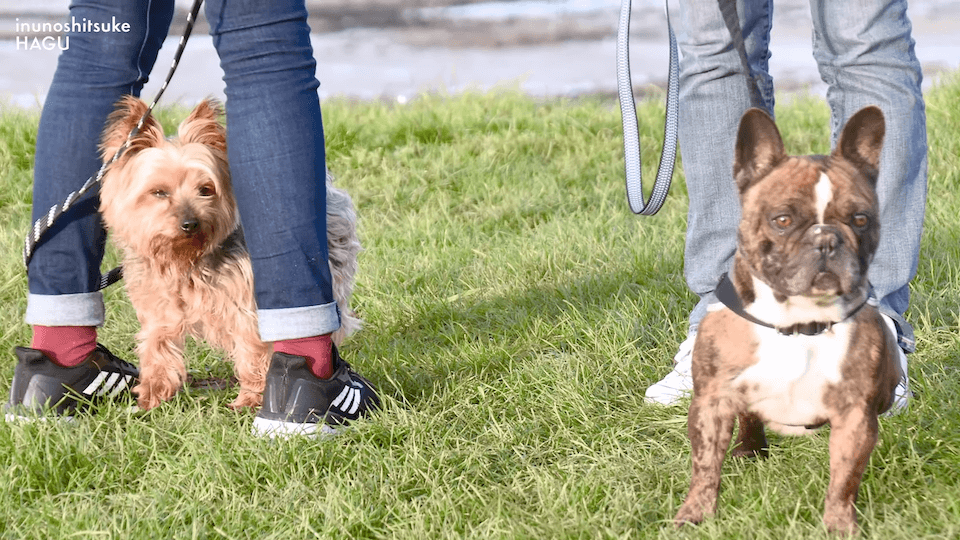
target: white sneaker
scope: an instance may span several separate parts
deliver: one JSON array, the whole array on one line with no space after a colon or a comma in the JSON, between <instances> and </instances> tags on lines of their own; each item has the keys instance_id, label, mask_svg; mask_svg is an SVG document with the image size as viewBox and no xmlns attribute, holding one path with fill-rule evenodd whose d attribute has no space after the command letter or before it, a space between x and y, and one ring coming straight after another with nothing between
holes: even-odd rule
<instances>
[{"instance_id":1,"label":"white sneaker","mask_svg":"<svg viewBox=\"0 0 960 540\"><path fill-rule=\"evenodd\" d=\"M895 394L894 401L890 408L884 415L890 417L906 410L913 395L909 388L909 379L907 373L907 359L903 349L897 346L902 377L895 390ZM894 337L896 342L897 334L896 326L892 318L885 314L881 314L884 321Z\"/></svg>"},{"instance_id":2,"label":"white sneaker","mask_svg":"<svg viewBox=\"0 0 960 540\"><path fill-rule=\"evenodd\" d=\"M645 402L652 404L658 404L668 406L678 405L691 396L693 390L692 369L692 351L696 336L696 332L691 332L686 339L680 344L679 349L674 358L675 368L658 382L648 388L645 393Z\"/></svg>"}]
</instances>

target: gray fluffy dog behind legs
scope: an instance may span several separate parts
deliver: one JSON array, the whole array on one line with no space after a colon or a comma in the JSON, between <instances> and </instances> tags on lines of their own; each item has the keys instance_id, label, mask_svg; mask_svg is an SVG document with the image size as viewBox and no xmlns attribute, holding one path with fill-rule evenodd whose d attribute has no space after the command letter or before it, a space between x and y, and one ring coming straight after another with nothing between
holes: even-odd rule
<instances>
[{"instance_id":1,"label":"gray fluffy dog behind legs","mask_svg":"<svg viewBox=\"0 0 960 540\"><path fill-rule=\"evenodd\" d=\"M357 256L362 249L356 232L357 218L353 202L348 193L335 187L333 175L328 171L326 178L326 203L328 251L333 287L333 295L338 305L341 317L341 328L332 334L333 342L339 346L345 338L360 329L361 321L349 305L355 281L355 275L358 267Z\"/></svg>"}]
</instances>

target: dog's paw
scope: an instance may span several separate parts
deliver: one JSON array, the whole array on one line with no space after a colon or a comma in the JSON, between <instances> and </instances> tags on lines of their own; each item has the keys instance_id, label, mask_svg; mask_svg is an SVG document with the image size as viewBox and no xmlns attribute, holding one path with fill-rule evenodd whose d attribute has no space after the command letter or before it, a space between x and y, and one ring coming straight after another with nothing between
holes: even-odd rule
<instances>
[{"instance_id":1,"label":"dog's paw","mask_svg":"<svg viewBox=\"0 0 960 540\"><path fill-rule=\"evenodd\" d=\"M704 520L706 516L704 512L701 508L694 507L694 505L685 502L676 515L673 521L675 528L679 528L685 525L698 525Z\"/></svg>"},{"instance_id":2,"label":"dog's paw","mask_svg":"<svg viewBox=\"0 0 960 540\"><path fill-rule=\"evenodd\" d=\"M137 397L137 405L140 410L146 411L156 407L164 400L159 397L157 393L153 391L148 387L143 384L139 384L132 389L132 391Z\"/></svg>"},{"instance_id":3,"label":"dog's paw","mask_svg":"<svg viewBox=\"0 0 960 540\"><path fill-rule=\"evenodd\" d=\"M137 397L138 407L143 410L149 410L172 398L182 387L182 382L186 377L175 370L170 372L159 372L149 367L144 367L142 363L140 383L131 390Z\"/></svg>"},{"instance_id":4,"label":"dog's paw","mask_svg":"<svg viewBox=\"0 0 960 540\"><path fill-rule=\"evenodd\" d=\"M245 408L259 408L262 402L262 395L263 394L247 390L241 389L237 398L227 406L234 410L239 410Z\"/></svg>"},{"instance_id":5,"label":"dog's paw","mask_svg":"<svg viewBox=\"0 0 960 540\"><path fill-rule=\"evenodd\" d=\"M737 445L731 452L732 457L743 459L766 459L769 455L769 451L766 446L760 447L755 447L747 445Z\"/></svg>"},{"instance_id":6,"label":"dog's paw","mask_svg":"<svg viewBox=\"0 0 960 540\"><path fill-rule=\"evenodd\" d=\"M840 536L856 536L859 532L857 521L854 508L851 506L850 508L830 509L826 509L823 518L823 522L830 533Z\"/></svg>"}]
</instances>

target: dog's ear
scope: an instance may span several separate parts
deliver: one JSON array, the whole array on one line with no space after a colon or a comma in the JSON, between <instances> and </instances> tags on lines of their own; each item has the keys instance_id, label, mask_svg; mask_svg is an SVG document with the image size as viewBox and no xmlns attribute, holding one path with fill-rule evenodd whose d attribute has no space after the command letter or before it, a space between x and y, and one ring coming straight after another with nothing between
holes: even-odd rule
<instances>
[{"instance_id":1,"label":"dog's ear","mask_svg":"<svg viewBox=\"0 0 960 540\"><path fill-rule=\"evenodd\" d=\"M181 124L178 129L178 134L181 144L197 143L214 148L222 152L226 152L226 134L225 129L219 120L223 113L223 109L217 101L212 99L208 99L201 102Z\"/></svg>"},{"instance_id":2,"label":"dog's ear","mask_svg":"<svg viewBox=\"0 0 960 540\"><path fill-rule=\"evenodd\" d=\"M127 95L118 101L112 113L108 116L99 147L101 158L105 161L111 160L117 150L125 143L131 132L149 108L147 104L135 96ZM152 115L147 117L138 133L131 141L126 153L132 154L143 149L158 146L164 139L163 129Z\"/></svg>"},{"instance_id":3,"label":"dog's ear","mask_svg":"<svg viewBox=\"0 0 960 540\"><path fill-rule=\"evenodd\" d=\"M786 157L784 146L781 136L772 118L763 110L756 108L751 108L742 116L739 127L735 150L734 177L739 191L742 195L749 187L768 173Z\"/></svg>"},{"instance_id":4,"label":"dog's ear","mask_svg":"<svg viewBox=\"0 0 960 540\"><path fill-rule=\"evenodd\" d=\"M880 157L885 133L885 121L884 116L880 108L875 106L867 106L856 113L848 120L842 131L832 155L841 157L851 162L875 185L878 177Z\"/></svg>"}]
</instances>

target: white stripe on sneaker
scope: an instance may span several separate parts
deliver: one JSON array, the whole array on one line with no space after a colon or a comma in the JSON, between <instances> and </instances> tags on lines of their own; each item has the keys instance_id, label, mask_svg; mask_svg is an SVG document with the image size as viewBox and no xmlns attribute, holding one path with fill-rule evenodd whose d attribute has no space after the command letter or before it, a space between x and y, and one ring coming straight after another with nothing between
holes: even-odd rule
<instances>
[{"instance_id":1,"label":"white stripe on sneaker","mask_svg":"<svg viewBox=\"0 0 960 540\"><path fill-rule=\"evenodd\" d=\"M354 399L352 404L348 412L348 414L352 415L356 413L361 403L361 390L358 388L353 388L353 395Z\"/></svg>"},{"instance_id":2,"label":"white stripe on sneaker","mask_svg":"<svg viewBox=\"0 0 960 540\"><path fill-rule=\"evenodd\" d=\"M108 392L116 384L117 380L121 378L120 373L115 372L110 375L105 383L97 392L98 395L102 395Z\"/></svg>"},{"instance_id":3,"label":"white stripe on sneaker","mask_svg":"<svg viewBox=\"0 0 960 540\"><path fill-rule=\"evenodd\" d=\"M360 392L355 388L351 388L350 397L341 409L349 414L353 414L359 406L360 400Z\"/></svg>"},{"instance_id":4,"label":"white stripe on sneaker","mask_svg":"<svg viewBox=\"0 0 960 540\"><path fill-rule=\"evenodd\" d=\"M125 390L129 388L130 384L134 381L134 377L117 372L101 371L93 381L87 385L82 392L85 397L103 396L116 397Z\"/></svg>"},{"instance_id":5,"label":"white stripe on sneaker","mask_svg":"<svg viewBox=\"0 0 960 540\"><path fill-rule=\"evenodd\" d=\"M125 375L112 390L109 395L110 398L113 398L119 395L120 393L129 388L130 383L133 377L129 375Z\"/></svg>"},{"instance_id":6,"label":"white stripe on sneaker","mask_svg":"<svg viewBox=\"0 0 960 540\"><path fill-rule=\"evenodd\" d=\"M109 372L101 371L98 375L82 392L83 395L88 396L92 396L97 390L105 381L109 374Z\"/></svg>"},{"instance_id":7,"label":"white stripe on sneaker","mask_svg":"<svg viewBox=\"0 0 960 540\"><path fill-rule=\"evenodd\" d=\"M334 400L332 403L333 406L339 408L343 402L348 396L350 392L350 386L345 386L339 395Z\"/></svg>"},{"instance_id":8,"label":"white stripe on sneaker","mask_svg":"<svg viewBox=\"0 0 960 540\"><path fill-rule=\"evenodd\" d=\"M361 397L362 393L360 388L349 386L345 386L341 392L331 404L333 408L339 409L340 412L350 415L355 414L361 405Z\"/></svg>"}]
</instances>

